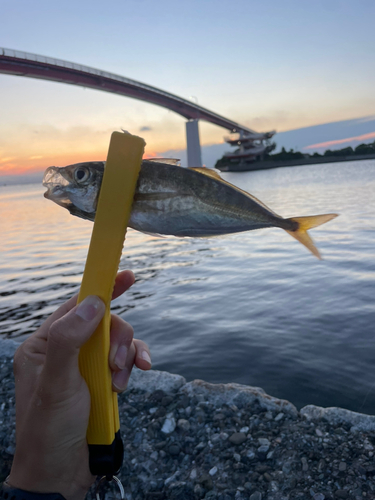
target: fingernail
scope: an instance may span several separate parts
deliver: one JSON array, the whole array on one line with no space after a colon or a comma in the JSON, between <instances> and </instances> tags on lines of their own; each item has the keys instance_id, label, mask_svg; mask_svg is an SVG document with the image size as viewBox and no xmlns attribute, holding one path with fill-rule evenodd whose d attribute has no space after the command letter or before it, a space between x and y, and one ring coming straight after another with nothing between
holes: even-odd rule
<instances>
[{"instance_id":1,"label":"fingernail","mask_svg":"<svg viewBox=\"0 0 375 500\"><path fill-rule=\"evenodd\" d=\"M98 313L103 311L105 306L100 298L92 295L85 298L78 306L75 312L75 314L79 316L86 321L91 321L96 317Z\"/></svg>"},{"instance_id":2,"label":"fingernail","mask_svg":"<svg viewBox=\"0 0 375 500\"><path fill-rule=\"evenodd\" d=\"M147 351L143 351L141 355L142 359L143 359L151 365L152 364L151 359Z\"/></svg>"},{"instance_id":3,"label":"fingernail","mask_svg":"<svg viewBox=\"0 0 375 500\"><path fill-rule=\"evenodd\" d=\"M126 388L129 380L130 374L128 369L124 368L123 370L114 373L112 378L112 382L115 387L120 391L124 391Z\"/></svg>"},{"instance_id":4,"label":"fingernail","mask_svg":"<svg viewBox=\"0 0 375 500\"><path fill-rule=\"evenodd\" d=\"M114 360L115 363L120 370L123 370L125 367L125 365L127 357L128 350L126 346L124 345L120 345L117 350Z\"/></svg>"}]
</instances>

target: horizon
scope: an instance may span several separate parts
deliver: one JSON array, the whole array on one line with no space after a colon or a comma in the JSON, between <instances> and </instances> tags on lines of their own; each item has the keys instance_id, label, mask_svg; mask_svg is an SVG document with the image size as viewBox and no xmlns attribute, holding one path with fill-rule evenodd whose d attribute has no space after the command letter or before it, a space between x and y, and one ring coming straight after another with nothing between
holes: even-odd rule
<instances>
[{"instance_id":1,"label":"horizon","mask_svg":"<svg viewBox=\"0 0 375 500\"><path fill-rule=\"evenodd\" d=\"M339 139L333 139L309 145L291 147L298 140L297 136L303 134L305 135L304 141L322 136L320 130L331 126L330 132L325 132L328 136L333 137L342 134L341 130L346 130L350 135L350 132L357 129L362 125L361 130L368 124L369 128L375 131L375 116L368 116L349 120L325 123L289 130L275 134L274 139L277 144L276 152L280 151L283 146L287 150L294 149L295 151L299 150L304 153L311 154L315 152L322 153L328 149L341 149L344 147L352 146L353 148L361 143L373 142L375 138L375 132L362 133ZM74 161L61 163L56 161L31 169L20 170L15 169L9 170L1 170L0 164L0 178L9 177L35 176L42 175L45 169L53 164L57 166L64 166L70 164L78 163L81 161L88 161L105 160L106 151L102 158L90 158L84 157L85 153L76 157ZM210 155L209 167L213 167L212 163L216 151L219 159L226 148L227 149L231 147L224 142L210 144L202 144L202 157ZM179 150L167 150L152 154L145 153L144 159L155 157L177 157L181 160L183 167L186 162L186 148ZM283 137L286 144L277 141L278 136ZM208 153L211 148L214 153Z\"/></svg>"}]
</instances>

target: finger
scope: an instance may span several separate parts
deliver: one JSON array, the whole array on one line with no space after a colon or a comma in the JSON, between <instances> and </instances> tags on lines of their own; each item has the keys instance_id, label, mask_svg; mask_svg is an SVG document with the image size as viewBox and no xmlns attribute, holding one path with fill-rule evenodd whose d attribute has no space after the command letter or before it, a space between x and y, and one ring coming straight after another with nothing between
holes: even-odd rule
<instances>
[{"instance_id":1,"label":"finger","mask_svg":"<svg viewBox=\"0 0 375 500\"><path fill-rule=\"evenodd\" d=\"M112 315L111 318L110 341L109 364L112 371L118 371L124 369L125 367L129 352L133 339L133 328L126 322L117 315Z\"/></svg>"},{"instance_id":2,"label":"finger","mask_svg":"<svg viewBox=\"0 0 375 500\"><path fill-rule=\"evenodd\" d=\"M105 312L105 306L102 300L95 296L88 296L79 304L62 317L52 323L49 329L47 341L47 349L42 376L47 395L50 397L52 392L58 400L60 392L67 391L75 391L82 381L78 365L78 359L80 347L91 337L97 327Z\"/></svg>"},{"instance_id":3,"label":"finger","mask_svg":"<svg viewBox=\"0 0 375 500\"><path fill-rule=\"evenodd\" d=\"M135 366L140 369L146 371L151 369L152 364L151 360L151 356L149 348L147 344L141 340L135 339L134 342L136 349L136 354L134 362Z\"/></svg>"},{"instance_id":4,"label":"finger","mask_svg":"<svg viewBox=\"0 0 375 500\"><path fill-rule=\"evenodd\" d=\"M149 370L151 367L151 359L148 346L144 342L140 340L134 340L131 345L128 351L125 366L122 370L114 372L112 376L112 387L115 392L123 392L127 387L131 372L134 365L143 370Z\"/></svg>"},{"instance_id":5,"label":"finger","mask_svg":"<svg viewBox=\"0 0 375 500\"><path fill-rule=\"evenodd\" d=\"M132 342L127 353L126 362L124 368L118 371L113 372L112 377L112 388L114 392L122 393L127 387L131 372L134 362L136 351L134 343Z\"/></svg>"},{"instance_id":6,"label":"finger","mask_svg":"<svg viewBox=\"0 0 375 500\"><path fill-rule=\"evenodd\" d=\"M78 294L76 294L64 303L49 317L45 321L41 326L35 333L36 337L47 339L48 332L51 325L57 320L62 317L75 307L77 303ZM125 270L117 274L115 281L114 288L112 296L112 300L117 298L127 290L134 284L135 278L133 272L129 270Z\"/></svg>"},{"instance_id":7,"label":"finger","mask_svg":"<svg viewBox=\"0 0 375 500\"><path fill-rule=\"evenodd\" d=\"M129 270L124 270L117 275L112 296L112 300L120 296L121 295L133 285L135 281L135 277L133 272Z\"/></svg>"}]
</instances>

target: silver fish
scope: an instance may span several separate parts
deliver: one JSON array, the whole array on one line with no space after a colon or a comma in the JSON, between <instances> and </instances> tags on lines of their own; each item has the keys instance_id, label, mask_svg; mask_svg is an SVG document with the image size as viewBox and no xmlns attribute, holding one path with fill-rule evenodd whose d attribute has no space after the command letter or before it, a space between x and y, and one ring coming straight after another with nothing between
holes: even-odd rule
<instances>
[{"instance_id":1,"label":"silver fish","mask_svg":"<svg viewBox=\"0 0 375 500\"><path fill-rule=\"evenodd\" d=\"M209 237L269 227L277 227L282 228L308 248L316 257L321 258L319 253L306 230L320 225L334 218L338 214L329 214L305 217L283 218L275 213L255 197L222 179L216 171L204 168L183 168L168 160L143 160L138 181L129 224L132 228L142 232L183 237ZM44 196L61 206L68 209L71 214L85 219L94 220L105 164L104 162L85 162L63 167L49 167L44 174L43 185L48 189Z\"/></svg>"}]
</instances>

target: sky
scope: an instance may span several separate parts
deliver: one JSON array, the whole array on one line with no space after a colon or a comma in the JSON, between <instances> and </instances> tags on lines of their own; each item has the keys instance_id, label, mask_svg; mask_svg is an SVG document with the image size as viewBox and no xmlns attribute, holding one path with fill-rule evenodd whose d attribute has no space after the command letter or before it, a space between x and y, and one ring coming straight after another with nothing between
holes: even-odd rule
<instances>
[{"instance_id":1,"label":"sky","mask_svg":"<svg viewBox=\"0 0 375 500\"><path fill-rule=\"evenodd\" d=\"M353 138L365 136L364 142L374 141L375 89L375 31L373 27L375 4L372 0L347 1L343 0L270 0L263 2L248 0L186 0L179 2L172 0L63 0L0 0L0 46L75 62L128 77L176 94L257 131L277 130L275 140L280 145L284 133L331 123L365 122L368 128L357 133L341 127L341 135L327 133L317 140L305 141L304 148L343 140L335 146L344 147ZM122 128L145 138L147 156L162 156L169 152L183 152L186 146L185 118L161 107L117 95L60 83L0 74L0 175L36 172L50 165L62 165L87 160L105 159L111 132ZM222 144L227 131L211 124L200 122L200 136L203 149Z\"/></svg>"}]
</instances>

